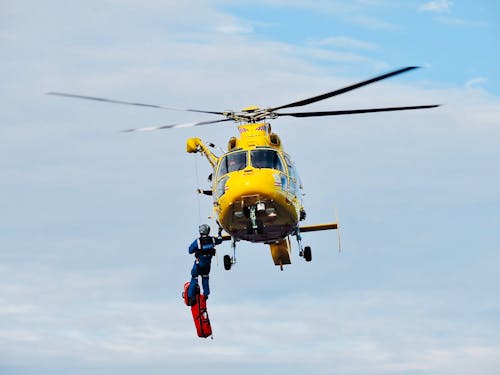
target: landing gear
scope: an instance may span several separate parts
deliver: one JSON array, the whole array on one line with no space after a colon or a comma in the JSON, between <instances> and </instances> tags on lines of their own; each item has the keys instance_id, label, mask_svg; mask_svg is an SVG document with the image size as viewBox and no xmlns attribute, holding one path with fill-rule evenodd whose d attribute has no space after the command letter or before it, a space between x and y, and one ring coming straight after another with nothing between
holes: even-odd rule
<instances>
[{"instance_id":1,"label":"landing gear","mask_svg":"<svg viewBox=\"0 0 500 375\"><path fill-rule=\"evenodd\" d=\"M304 209L302 208L300 211L299 220L302 221L306 219L306 213Z\"/></svg>"},{"instance_id":2,"label":"landing gear","mask_svg":"<svg viewBox=\"0 0 500 375\"><path fill-rule=\"evenodd\" d=\"M231 257L228 255L224 255L223 260L224 265L224 269L228 271L229 270L231 269L232 263Z\"/></svg>"},{"instance_id":3,"label":"landing gear","mask_svg":"<svg viewBox=\"0 0 500 375\"><path fill-rule=\"evenodd\" d=\"M236 263L236 240L233 236L231 243L231 246L233 250L233 256L228 255L224 255L223 260L224 265L224 269L228 271L231 269L232 265Z\"/></svg>"},{"instance_id":4,"label":"landing gear","mask_svg":"<svg viewBox=\"0 0 500 375\"><path fill-rule=\"evenodd\" d=\"M306 262L310 262L312 259L312 253L311 248L310 246L302 247L302 240L299 229L297 227L297 230L295 234L298 243L299 249L299 256L304 258Z\"/></svg>"},{"instance_id":5,"label":"landing gear","mask_svg":"<svg viewBox=\"0 0 500 375\"><path fill-rule=\"evenodd\" d=\"M304 248L303 255L306 262L310 262L312 260L312 256L311 247L309 246L307 246Z\"/></svg>"}]
</instances>

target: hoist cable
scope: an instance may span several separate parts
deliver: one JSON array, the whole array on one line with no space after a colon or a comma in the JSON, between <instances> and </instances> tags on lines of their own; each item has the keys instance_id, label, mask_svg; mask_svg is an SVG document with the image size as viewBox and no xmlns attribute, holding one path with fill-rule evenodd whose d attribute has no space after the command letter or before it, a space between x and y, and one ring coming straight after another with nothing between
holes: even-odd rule
<instances>
[{"instance_id":1,"label":"hoist cable","mask_svg":"<svg viewBox=\"0 0 500 375\"><path fill-rule=\"evenodd\" d=\"M198 217L198 224L200 225L202 220L201 219L201 206L200 195L198 191L200 184L199 177L198 164L196 155L194 156L195 162L195 169L196 179L197 193L197 197Z\"/></svg>"}]
</instances>

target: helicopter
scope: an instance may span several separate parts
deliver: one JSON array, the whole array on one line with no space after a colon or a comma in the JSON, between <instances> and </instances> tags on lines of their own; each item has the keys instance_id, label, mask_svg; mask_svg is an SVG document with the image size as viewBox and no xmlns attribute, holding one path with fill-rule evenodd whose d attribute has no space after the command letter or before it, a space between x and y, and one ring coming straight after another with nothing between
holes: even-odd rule
<instances>
[{"instance_id":1,"label":"helicopter","mask_svg":"<svg viewBox=\"0 0 500 375\"><path fill-rule=\"evenodd\" d=\"M418 66L408 66L326 93L278 106L264 108L249 106L238 112L230 111L211 111L181 108L109 99L91 96L58 92L49 92L50 95L112 103L191 112L223 116L219 119L122 130L127 132L151 131L165 129L180 128L228 122L237 122L238 136L234 136L229 139L226 152L219 156L210 150L211 144L207 144L199 138L194 137L187 139L186 148L187 153L200 153L205 156L213 170L209 177L211 189L203 192L213 197L213 208L220 234L224 230L223 240L230 240L233 254L224 256L224 268L229 271L236 262L236 243L241 240L269 245L274 264L282 270L284 265L291 264L291 249L290 236L296 237L299 249L299 256L309 263L312 259L311 247L302 245L302 233L306 232L339 229L338 222L313 225L301 225L306 218L306 212L302 202L303 188L300 178L291 158L284 150L280 137L272 131L271 124L266 120L273 120L285 116L301 118L436 108L438 104L426 105L304 112L281 112L282 109L300 107L324 100L400 74L419 68Z\"/></svg>"}]
</instances>

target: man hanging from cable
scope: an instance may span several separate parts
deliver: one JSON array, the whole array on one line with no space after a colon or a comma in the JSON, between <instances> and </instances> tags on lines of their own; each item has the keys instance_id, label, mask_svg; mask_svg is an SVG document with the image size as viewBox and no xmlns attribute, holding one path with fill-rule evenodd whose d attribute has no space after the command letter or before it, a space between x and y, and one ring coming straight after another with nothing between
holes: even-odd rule
<instances>
[{"instance_id":1,"label":"man hanging from cable","mask_svg":"<svg viewBox=\"0 0 500 375\"><path fill-rule=\"evenodd\" d=\"M206 299L210 293L209 282L209 276L211 265L211 260L216 252L215 245L222 243L222 238L221 236L222 228L219 229L218 237L209 236L210 228L207 224L201 224L199 228L200 237L194 240L189 247L189 254L194 254L196 258L191 271L191 276L192 276L188 292L188 299L190 307L196 303L196 294L198 287L198 277L201 276L202 280L203 293Z\"/></svg>"}]
</instances>

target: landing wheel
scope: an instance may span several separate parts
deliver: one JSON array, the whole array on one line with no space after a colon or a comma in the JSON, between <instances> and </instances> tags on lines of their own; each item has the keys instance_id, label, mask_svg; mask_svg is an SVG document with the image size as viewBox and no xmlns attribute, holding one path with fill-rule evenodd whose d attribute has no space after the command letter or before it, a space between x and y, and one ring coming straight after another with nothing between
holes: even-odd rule
<instances>
[{"instance_id":1,"label":"landing wheel","mask_svg":"<svg viewBox=\"0 0 500 375\"><path fill-rule=\"evenodd\" d=\"M304 249L303 255L305 260L308 262L310 262L312 259L312 255L311 248L310 246L306 246Z\"/></svg>"},{"instance_id":2,"label":"landing wheel","mask_svg":"<svg viewBox=\"0 0 500 375\"><path fill-rule=\"evenodd\" d=\"M224 255L223 259L224 265L225 270L230 270L232 265L232 261L230 256L228 255Z\"/></svg>"}]
</instances>

